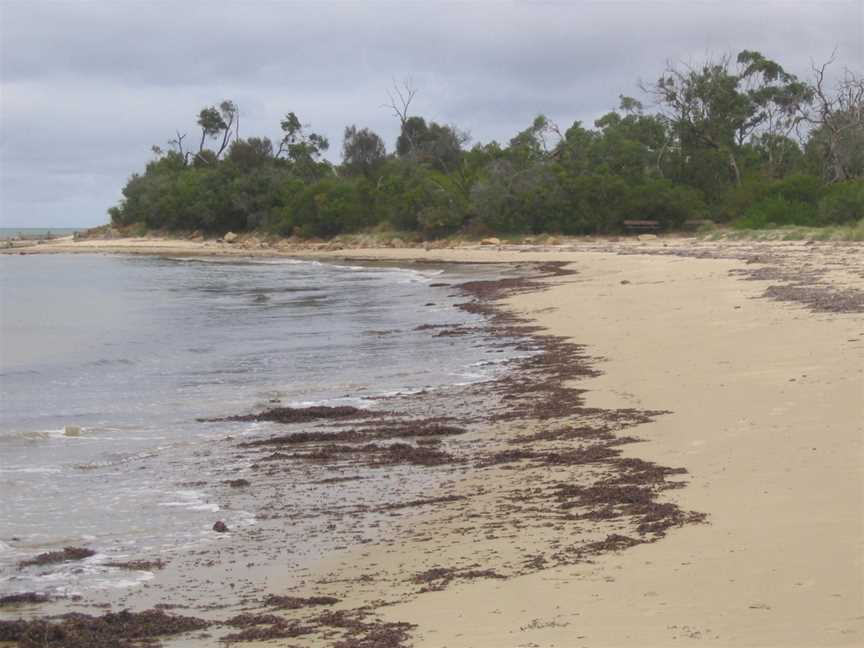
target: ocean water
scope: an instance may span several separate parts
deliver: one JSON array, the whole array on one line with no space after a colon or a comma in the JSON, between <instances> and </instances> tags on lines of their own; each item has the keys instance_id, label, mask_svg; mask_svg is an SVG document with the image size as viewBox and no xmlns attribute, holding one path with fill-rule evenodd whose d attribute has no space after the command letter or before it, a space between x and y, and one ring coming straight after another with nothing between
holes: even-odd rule
<instances>
[{"instance_id":1,"label":"ocean water","mask_svg":"<svg viewBox=\"0 0 864 648\"><path fill-rule=\"evenodd\" d=\"M0 594L32 590L71 594L100 588L129 587L149 577L146 572L121 572L100 567L108 560L159 556L191 549L206 541L215 516L235 528L257 524L252 511L223 509L198 482L215 442L229 435L255 434L257 423L202 424L195 419L254 412L273 405L346 404L371 408L381 396L489 379L502 355L473 336L437 337L416 327L425 324L479 324L481 319L453 307L461 298L451 286L431 286L488 276L489 270L346 266L284 259L246 261L86 255L0 256ZM45 551L83 545L98 551L91 559L50 569L18 568L18 562ZM80 437L63 434L68 425L81 427Z\"/></svg>"},{"instance_id":2,"label":"ocean water","mask_svg":"<svg viewBox=\"0 0 864 648\"><path fill-rule=\"evenodd\" d=\"M77 232L83 231L87 228L4 228L0 227L0 240L15 238L28 238L57 237L70 236Z\"/></svg>"}]
</instances>

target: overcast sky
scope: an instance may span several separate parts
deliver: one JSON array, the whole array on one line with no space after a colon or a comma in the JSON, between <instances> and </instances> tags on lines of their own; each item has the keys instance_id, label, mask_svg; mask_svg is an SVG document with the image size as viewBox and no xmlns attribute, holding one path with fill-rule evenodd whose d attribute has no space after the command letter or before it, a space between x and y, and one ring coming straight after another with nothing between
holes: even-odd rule
<instances>
[{"instance_id":1,"label":"overcast sky","mask_svg":"<svg viewBox=\"0 0 864 648\"><path fill-rule=\"evenodd\" d=\"M655 80L668 60L699 62L707 56L755 48L801 76L808 76L811 60L823 61L838 47L840 64L864 70L864 0L669 0L570 2L357 2L91 1L0 0L0 74L2 81L0 132L0 227L91 226L107 222L106 209L117 201L127 176L143 169L153 144L164 145L177 129L195 139L195 116L200 108L230 97L241 109L241 135L278 136L280 118L289 110L331 139L331 158L338 162L343 128L351 123L378 131L392 149L398 124L382 105L393 79L411 77L419 90L412 112L468 130L475 141L507 140L541 111L566 128L577 118L587 124L617 105L619 93L638 96L638 80Z\"/></svg>"}]
</instances>

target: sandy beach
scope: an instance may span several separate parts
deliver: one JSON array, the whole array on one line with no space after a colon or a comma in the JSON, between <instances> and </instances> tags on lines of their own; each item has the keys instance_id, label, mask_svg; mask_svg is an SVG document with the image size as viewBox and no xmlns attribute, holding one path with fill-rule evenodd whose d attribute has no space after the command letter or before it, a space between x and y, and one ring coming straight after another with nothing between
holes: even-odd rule
<instances>
[{"instance_id":1,"label":"sandy beach","mask_svg":"<svg viewBox=\"0 0 864 648\"><path fill-rule=\"evenodd\" d=\"M559 562L551 559L561 526L517 523L502 533L467 528L471 516L504 519L504 503L524 506L524 489L553 487L572 477L573 466L478 470L459 479L446 494L468 500L456 514L450 505L412 510L400 520L405 537L359 546L321 567L314 590L337 580L342 605L351 608L387 600L375 610L384 622L410 624L408 645L436 648L713 645L722 646L852 646L864 643L864 245L855 243L767 242L718 242L663 238L643 241L571 241L556 245L464 246L454 248L310 249L247 248L220 243L144 239L47 243L7 253L85 253L291 255L333 260L526 264L555 262L568 272L539 279L543 287L509 293L500 304L501 311L540 328L540 333L578 344L596 371L567 379L579 391L580 409L566 412L570 425L587 410L658 412L621 428L641 441L620 446L621 456L686 471L684 487L664 490L661 497L683 511L704 514L704 520L674 525L656 537ZM367 576L385 571L412 574L457 564L463 570L476 563L486 577L448 577L425 589ZM503 444L554 424L529 417L490 423L485 432ZM535 548L546 547L548 564L529 570L515 568ZM204 639L183 645L210 645Z\"/></svg>"}]
</instances>

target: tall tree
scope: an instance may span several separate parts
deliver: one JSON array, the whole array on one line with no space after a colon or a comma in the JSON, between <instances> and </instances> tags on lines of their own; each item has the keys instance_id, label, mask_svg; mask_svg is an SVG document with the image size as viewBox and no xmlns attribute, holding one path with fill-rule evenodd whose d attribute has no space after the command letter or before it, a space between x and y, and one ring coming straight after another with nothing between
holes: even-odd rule
<instances>
[{"instance_id":1,"label":"tall tree","mask_svg":"<svg viewBox=\"0 0 864 648\"><path fill-rule=\"evenodd\" d=\"M401 145L397 142L397 152L402 156L407 155L414 148L416 143L413 136L414 130L406 125L411 117L409 113L411 104L418 91L409 77L400 85L394 81L392 90L388 90L388 101L386 107L390 109L400 122L400 139L404 138ZM425 128L425 120L422 124Z\"/></svg>"},{"instance_id":2,"label":"tall tree","mask_svg":"<svg viewBox=\"0 0 864 648\"><path fill-rule=\"evenodd\" d=\"M860 168L861 148L864 143L864 77L846 69L834 88L829 88L826 78L827 69L834 61L834 54L826 63L813 67L814 79L812 89L815 99L813 109L807 112L806 119L814 128L812 143L821 153L823 160L823 175L827 182L840 182L863 174Z\"/></svg>"},{"instance_id":3,"label":"tall tree","mask_svg":"<svg viewBox=\"0 0 864 648\"><path fill-rule=\"evenodd\" d=\"M306 132L309 126L302 124L294 112L289 112L280 123L283 136L275 156L278 158L284 154L298 174L305 177L316 177L320 175L321 167L321 156L329 149L329 140L323 135L312 132Z\"/></svg>"},{"instance_id":4,"label":"tall tree","mask_svg":"<svg viewBox=\"0 0 864 648\"><path fill-rule=\"evenodd\" d=\"M386 159L386 150L382 138L367 128L358 130L355 124L345 128L343 140L343 167L350 173L360 173L369 177L373 172Z\"/></svg>"},{"instance_id":5,"label":"tall tree","mask_svg":"<svg viewBox=\"0 0 864 648\"><path fill-rule=\"evenodd\" d=\"M197 122L201 129L201 138L197 157L199 160L204 159L204 145L207 138L217 140L221 134L221 141L217 150L213 152L217 160L226 149L231 140L239 113L237 106L231 100L224 100L218 107L212 106L203 108L199 113ZM178 141L179 148L182 141ZM178 140L181 139L178 133Z\"/></svg>"},{"instance_id":6,"label":"tall tree","mask_svg":"<svg viewBox=\"0 0 864 648\"><path fill-rule=\"evenodd\" d=\"M741 173L737 159L738 150L752 136L769 125L775 133L781 134L794 126L799 118L800 107L810 96L808 88L776 63L753 51L743 50L736 58L738 69L733 69L731 55L726 55L717 60L708 60L699 67L667 65L666 71L655 84L644 89L657 100L663 114L675 128L682 149L691 151L701 148L712 149L727 159L736 184L741 185Z\"/></svg>"}]
</instances>

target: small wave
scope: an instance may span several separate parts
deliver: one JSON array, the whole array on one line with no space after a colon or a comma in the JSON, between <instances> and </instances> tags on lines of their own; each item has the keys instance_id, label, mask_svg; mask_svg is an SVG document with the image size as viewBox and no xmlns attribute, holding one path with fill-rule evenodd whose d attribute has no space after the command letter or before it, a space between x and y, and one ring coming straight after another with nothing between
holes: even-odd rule
<instances>
[{"instance_id":1,"label":"small wave","mask_svg":"<svg viewBox=\"0 0 864 648\"><path fill-rule=\"evenodd\" d=\"M368 398L374 406L376 398L377 399L389 398L397 396L409 396L425 392L430 390L430 387L416 387L412 388L406 388L383 392L373 397Z\"/></svg>"},{"instance_id":2,"label":"small wave","mask_svg":"<svg viewBox=\"0 0 864 648\"><path fill-rule=\"evenodd\" d=\"M288 407L297 408L318 407L323 406L327 407L348 405L356 407L360 409L369 409L373 406L373 402L374 397L346 397L337 397L328 399L301 401L294 401L287 404Z\"/></svg>"},{"instance_id":3,"label":"small wave","mask_svg":"<svg viewBox=\"0 0 864 648\"><path fill-rule=\"evenodd\" d=\"M101 579L94 581L93 588L98 590L111 589L126 589L138 586L147 581L152 580L155 576L153 571L139 570L131 572L132 576L128 570L111 569L112 572L124 573L126 577L117 580Z\"/></svg>"},{"instance_id":4,"label":"small wave","mask_svg":"<svg viewBox=\"0 0 864 648\"><path fill-rule=\"evenodd\" d=\"M64 430L49 430L45 431L12 432L0 434L0 442L36 442L45 441L53 438L57 438L58 432L61 437Z\"/></svg>"},{"instance_id":5,"label":"small wave","mask_svg":"<svg viewBox=\"0 0 864 648\"><path fill-rule=\"evenodd\" d=\"M44 430L8 432L0 434L0 443L25 442L35 443L56 440L71 441L75 442L80 441L97 441L104 440L104 437L95 438L87 434L92 430L85 428L80 428L77 433L67 433L65 428L51 428L53 429Z\"/></svg>"},{"instance_id":6,"label":"small wave","mask_svg":"<svg viewBox=\"0 0 864 648\"><path fill-rule=\"evenodd\" d=\"M7 467L0 468L0 473L21 474L55 474L61 472L61 468L54 466L41 466L37 467L17 466Z\"/></svg>"},{"instance_id":7,"label":"small wave","mask_svg":"<svg viewBox=\"0 0 864 648\"><path fill-rule=\"evenodd\" d=\"M263 266L282 265L308 265L313 266L336 265L334 264L326 264L318 261L286 258L246 258L240 259L229 257L197 257L167 256L162 258L163 261L183 264L198 265L244 266L257 265Z\"/></svg>"},{"instance_id":8,"label":"small wave","mask_svg":"<svg viewBox=\"0 0 864 648\"><path fill-rule=\"evenodd\" d=\"M192 490L178 490L172 494L179 499L165 502L160 502L158 506L184 508L188 510L215 512L221 510L218 504L206 502L204 493Z\"/></svg>"},{"instance_id":9,"label":"small wave","mask_svg":"<svg viewBox=\"0 0 864 648\"><path fill-rule=\"evenodd\" d=\"M121 465L135 461L157 456L162 447L158 447L154 450L150 450L129 454L116 456L108 459L80 464L76 464L74 467L79 470L92 470Z\"/></svg>"},{"instance_id":10,"label":"small wave","mask_svg":"<svg viewBox=\"0 0 864 648\"><path fill-rule=\"evenodd\" d=\"M507 363L511 359L508 357L503 357L505 358L486 359L475 362L467 366L471 367L486 367L498 365Z\"/></svg>"},{"instance_id":11,"label":"small wave","mask_svg":"<svg viewBox=\"0 0 864 648\"><path fill-rule=\"evenodd\" d=\"M221 509L219 505L214 503L208 503L196 504L185 502L168 502L164 503L160 503L159 506L174 507L181 507L188 510L197 511L217 512Z\"/></svg>"},{"instance_id":12,"label":"small wave","mask_svg":"<svg viewBox=\"0 0 864 648\"><path fill-rule=\"evenodd\" d=\"M99 367L122 366L130 366L135 364L135 361L125 358L104 358L85 363L85 366Z\"/></svg>"},{"instance_id":13,"label":"small wave","mask_svg":"<svg viewBox=\"0 0 864 648\"><path fill-rule=\"evenodd\" d=\"M48 587L56 595L69 596L81 593L82 588L99 590L112 589L125 589L137 586L154 578L155 574L151 571L143 570L127 571L103 564L113 559L105 554L98 553L93 556L73 563L62 563L45 567L43 571L27 575L40 590Z\"/></svg>"},{"instance_id":14,"label":"small wave","mask_svg":"<svg viewBox=\"0 0 864 648\"><path fill-rule=\"evenodd\" d=\"M21 369L17 370L10 370L0 371L0 378L9 378L27 376L37 376L42 375L40 371L33 369Z\"/></svg>"}]
</instances>

